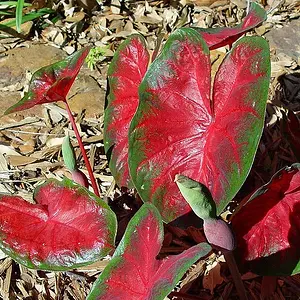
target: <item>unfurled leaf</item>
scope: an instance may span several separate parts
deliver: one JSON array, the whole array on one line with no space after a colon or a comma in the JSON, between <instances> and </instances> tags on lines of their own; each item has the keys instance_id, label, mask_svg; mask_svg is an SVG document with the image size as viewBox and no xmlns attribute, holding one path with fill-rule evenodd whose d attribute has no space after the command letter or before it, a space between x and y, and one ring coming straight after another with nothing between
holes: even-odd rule
<instances>
[{"instance_id":1,"label":"unfurled leaf","mask_svg":"<svg viewBox=\"0 0 300 300\"><path fill-rule=\"evenodd\" d=\"M249 12L245 18L242 23L232 28L228 28L224 27L220 28L204 28L192 27L199 32L207 44L210 50L216 49L222 47L226 45L231 45L240 37L248 31L254 28L262 23L267 18L267 14L263 8L258 4L256 2L252 2L250 8Z\"/></svg>"},{"instance_id":2,"label":"unfurled leaf","mask_svg":"<svg viewBox=\"0 0 300 300\"><path fill-rule=\"evenodd\" d=\"M66 136L63 141L62 146L62 152L63 158L65 165L68 169L68 170L73 171L77 168L76 165L76 158L75 154L74 149L71 143L70 138L69 136Z\"/></svg>"},{"instance_id":3,"label":"unfurled leaf","mask_svg":"<svg viewBox=\"0 0 300 300\"><path fill-rule=\"evenodd\" d=\"M221 212L238 191L248 175L262 133L270 74L269 48L266 41L259 37L244 37L237 42L218 70L213 87L212 100L210 98L210 88L211 84L209 50L202 38L195 30L186 28L175 31L166 43L161 53L150 66L140 86L139 92L140 102L130 127L129 140L129 162L131 178L142 199L153 203L159 210L164 220L168 222L190 211L190 207L181 195L174 181L176 174L182 174L205 185L210 191L217 206L217 215Z\"/></svg>"},{"instance_id":4,"label":"unfurled leaf","mask_svg":"<svg viewBox=\"0 0 300 300\"><path fill-rule=\"evenodd\" d=\"M61 101L66 101L66 97L86 57L89 52L89 48L84 48L81 50L76 52L70 56L63 60L40 69L34 73L30 82L28 91L22 99L17 103L6 110L4 114L8 114L13 112L25 110L39 104Z\"/></svg>"},{"instance_id":5,"label":"unfurled leaf","mask_svg":"<svg viewBox=\"0 0 300 300\"><path fill-rule=\"evenodd\" d=\"M276 173L270 182L257 190L233 218L232 223L237 242L237 254L241 259L253 272L263 275L288 275L300 273L300 205L300 164L295 164L290 167L285 168Z\"/></svg>"},{"instance_id":6,"label":"unfurled leaf","mask_svg":"<svg viewBox=\"0 0 300 300\"><path fill-rule=\"evenodd\" d=\"M156 258L160 251L163 240L163 225L160 214L153 205L148 203L143 205L130 222L122 239L111 261L95 283L87 300L99 299L148 300L163 300L172 290L184 274L193 263L210 252L211 248L208 244L204 243L199 244L189 249L178 255L171 256L162 260L157 260Z\"/></svg>"},{"instance_id":7,"label":"unfurled leaf","mask_svg":"<svg viewBox=\"0 0 300 300\"><path fill-rule=\"evenodd\" d=\"M49 180L35 191L34 198L37 204L32 204L17 196L0 195L0 249L12 257L18 262L28 267L49 270L65 270L70 269L91 263L106 255L113 249L116 230L116 216L104 202L86 189L75 184L67 178L63 182Z\"/></svg>"},{"instance_id":8,"label":"unfurled leaf","mask_svg":"<svg viewBox=\"0 0 300 300\"><path fill-rule=\"evenodd\" d=\"M104 145L106 153L110 156L109 167L118 185L127 187L131 185L128 167L128 133L130 123L138 105L138 88L146 72L149 62L149 54L147 50L144 38L140 35L132 35L120 45L110 65L108 72L109 93L107 99L107 106L105 110L104 123Z\"/></svg>"},{"instance_id":9,"label":"unfurled leaf","mask_svg":"<svg viewBox=\"0 0 300 300\"><path fill-rule=\"evenodd\" d=\"M191 207L195 214L202 219L207 219L216 218L216 206L209 191L206 186L183 175L175 175L175 181L182 195Z\"/></svg>"}]
</instances>

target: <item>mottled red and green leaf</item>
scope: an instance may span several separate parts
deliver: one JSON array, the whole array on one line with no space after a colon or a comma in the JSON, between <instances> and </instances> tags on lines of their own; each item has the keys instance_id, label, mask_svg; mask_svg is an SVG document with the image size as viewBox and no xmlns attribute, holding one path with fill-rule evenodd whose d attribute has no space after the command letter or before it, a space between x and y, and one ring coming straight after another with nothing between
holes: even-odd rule
<instances>
[{"instance_id":1,"label":"mottled red and green leaf","mask_svg":"<svg viewBox=\"0 0 300 300\"><path fill-rule=\"evenodd\" d=\"M116 232L116 216L104 202L86 189L65 178L64 181L49 180L35 191L34 198L36 204L30 203L17 196L0 195L0 248L20 263L30 268L50 270L67 270L94 262L106 255L113 249Z\"/></svg>"},{"instance_id":2,"label":"mottled red and green leaf","mask_svg":"<svg viewBox=\"0 0 300 300\"><path fill-rule=\"evenodd\" d=\"M211 248L208 244L204 243L199 244L189 249L178 255L169 257L162 260L157 260L156 258L160 251L163 240L163 225L161 217L159 213L155 207L149 203L143 205L130 222L122 239L112 259L95 283L87 300L100 299L144 300L163 300L171 291L184 274L193 263L210 252Z\"/></svg>"},{"instance_id":3,"label":"mottled red and green leaf","mask_svg":"<svg viewBox=\"0 0 300 300\"><path fill-rule=\"evenodd\" d=\"M30 82L28 91L22 99L17 103L6 110L4 114L9 114L18 111L28 109L36 105L60 101L66 101L66 97L85 59L89 52L89 48L84 48L63 60L40 69L34 73Z\"/></svg>"},{"instance_id":4,"label":"mottled red and green leaf","mask_svg":"<svg viewBox=\"0 0 300 300\"><path fill-rule=\"evenodd\" d=\"M210 101L210 87L211 83L209 50L203 39L195 30L186 28L178 30L170 36L161 53L150 66L140 86L139 93L140 101L139 106L131 124L129 136L129 159L130 173L134 184L143 200L152 202L159 210L166 223L190 211L190 207L182 197L174 181L176 174L182 174L207 186L214 198L218 215L235 195L245 180L251 167L262 131L264 119L270 73L270 61L268 43L261 37L244 37L237 42L218 70L214 84L212 99Z\"/></svg>"},{"instance_id":5,"label":"mottled red and green leaf","mask_svg":"<svg viewBox=\"0 0 300 300\"><path fill-rule=\"evenodd\" d=\"M240 37L248 31L256 27L266 20L267 16L266 12L260 5L255 2L251 2L250 8L249 12L245 18L242 23L232 28L225 27L219 28L206 28L192 27L199 32L207 44L210 50L216 49L222 47L226 45L231 45Z\"/></svg>"},{"instance_id":6,"label":"mottled red and green leaf","mask_svg":"<svg viewBox=\"0 0 300 300\"><path fill-rule=\"evenodd\" d=\"M282 276L300 273L300 213L300 164L295 164L290 167L285 168L276 173L270 182L259 189L254 193L248 201L238 212L232 220L233 229L236 236L237 246L237 254L240 260L255 273L263 275Z\"/></svg>"},{"instance_id":7,"label":"mottled red and green leaf","mask_svg":"<svg viewBox=\"0 0 300 300\"><path fill-rule=\"evenodd\" d=\"M109 93L107 99L107 105L105 109L104 122L104 145L106 153L109 155L109 165L112 173L116 181L119 186L131 187L130 177L128 167L128 133L130 123L138 105L138 88L146 72L150 60L145 41L142 36L137 34L131 36L122 43L115 54L108 71L108 75Z\"/></svg>"}]
</instances>

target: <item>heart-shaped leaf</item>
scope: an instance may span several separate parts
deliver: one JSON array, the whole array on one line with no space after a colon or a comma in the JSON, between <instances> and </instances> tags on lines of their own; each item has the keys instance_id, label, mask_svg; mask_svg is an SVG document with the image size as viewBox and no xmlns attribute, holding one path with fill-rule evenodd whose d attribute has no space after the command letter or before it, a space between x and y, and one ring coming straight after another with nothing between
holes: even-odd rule
<instances>
[{"instance_id":1,"label":"heart-shaped leaf","mask_svg":"<svg viewBox=\"0 0 300 300\"><path fill-rule=\"evenodd\" d=\"M63 182L49 180L35 191L34 198L37 204L30 203L17 196L0 195L0 248L20 263L28 267L49 270L66 270L91 263L106 255L113 249L116 230L116 217L107 204L83 187L76 185L66 178Z\"/></svg>"},{"instance_id":2,"label":"heart-shaped leaf","mask_svg":"<svg viewBox=\"0 0 300 300\"><path fill-rule=\"evenodd\" d=\"M140 86L139 92L140 102L130 128L129 166L132 180L144 202L150 200L159 210L164 220L168 222L190 211L190 207L182 197L174 181L176 173L184 175L207 186L212 195L217 207L217 215L221 212L238 191L248 175L262 133L270 74L269 46L262 37L244 37L237 42L218 70L214 83L212 103L210 99L210 63L208 46L194 29L178 29L170 37L159 56L150 66Z\"/></svg>"},{"instance_id":3,"label":"heart-shaped leaf","mask_svg":"<svg viewBox=\"0 0 300 300\"><path fill-rule=\"evenodd\" d=\"M106 153L110 155L109 167L118 185L121 186L130 187L131 185L128 167L128 133L130 123L138 105L138 88L146 72L149 62L149 54L147 50L144 38L140 35L136 35L131 36L122 43L118 49L110 65L108 72L109 93L107 99L107 105L105 109L104 122L104 145Z\"/></svg>"},{"instance_id":4,"label":"heart-shaped leaf","mask_svg":"<svg viewBox=\"0 0 300 300\"><path fill-rule=\"evenodd\" d=\"M39 104L61 101L66 101L66 97L85 59L89 52L89 48L84 48L63 60L40 69L34 73L30 82L28 91L22 99L17 103L6 110L4 114L9 114L17 111L21 111L32 107Z\"/></svg>"},{"instance_id":5,"label":"heart-shaped leaf","mask_svg":"<svg viewBox=\"0 0 300 300\"><path fill-rule=\"evenodd\" d=\"M249 12L245 18L242 23L232 28L228 28L224 27L220 28L204 28L192 27L199 32L207 44L210 50L216 49L222 47L226 45L231 45L240 37L248 31L256 27L266 20L267 16L266 12L260 5L253 1L250 6Z\"/></svg>"},{"instance_id":6,"label":"heart-shaped leaf","mask_svg":"<svg viewBox=\"0 0 300 300\"><path fill-rule=\"evenodd\" d=\"M232 219L232 224L237 243L237 253L250 269L256 273L263 275L288 275L300 273L300 205L300 164L295 164L290 167L286 167L275 174L270 182L256 191L247 202Z\"/></svg>"},{"instance_id":7,"label":"heart-shaped leaf","mask_svg":"<svg viewBox=\"0 0 300 300\"><path fill-rule=\"evenodd\" d=\"M159 213L155 207L148 202L139 210L131 220L121 241L116 250L112 259L95 283L87 300L100 299L144 300L163 300L172 290L184 274L193 263L210 252L211 248L207 243L201 243L189 249L178 255L169 257L162 260L157 260L156 258L160 251L163 240L163 225L161 217Z\"/></svg>"}]
</instances>

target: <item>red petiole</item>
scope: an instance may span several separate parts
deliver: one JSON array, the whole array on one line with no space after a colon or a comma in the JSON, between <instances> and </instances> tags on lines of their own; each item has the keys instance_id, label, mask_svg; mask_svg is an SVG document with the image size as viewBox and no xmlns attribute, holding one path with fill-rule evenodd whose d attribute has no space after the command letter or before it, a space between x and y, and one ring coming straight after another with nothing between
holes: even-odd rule
<instances>
[{"instance_id":1,"label":"red petiole","mask_svg":"<svg viewBox=\"0 0 300 300\"><path fill-rule=\"evenodd\" d=\"M66 107L70 120L72 127L75 133L76 138L78 142L83 158L88 171L91 182L91 184L95 194L99 197L100 197L99 189L98 188L95 178L93 174L93 170L92 169L88 158L80 135L74 118L69 106L68 102L65 100Z\"/></svg>"}]
</instances>

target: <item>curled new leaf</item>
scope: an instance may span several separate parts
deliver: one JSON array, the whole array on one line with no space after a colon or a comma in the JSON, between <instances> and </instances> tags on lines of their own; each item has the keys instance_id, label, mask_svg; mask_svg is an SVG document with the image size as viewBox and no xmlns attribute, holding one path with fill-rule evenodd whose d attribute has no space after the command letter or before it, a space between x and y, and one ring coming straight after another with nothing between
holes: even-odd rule
<instances>
[{"instance_id":1,"label":"curled new leaf","mask_svg":"<svg viewBox=\"0 0 300 300\"><path fill-rule=\"evenodd\" d=\"M175 31L167 41L161 53L150 66L139 88L140 103L132 121L129 134L129 163L131 178L143 201L151 201L159 210L164 220L168 222L190 211L190 207L181 195L174 181L176 174L182 174L205 185L211 193L217 208L217 215L221 212L238 191L248 175L261 135L263 126L270 74L269 46L262 37L244 37L237 42L220 66L214 82L212 97L210 100L210 89L211 83L209 49L201 37L195 30L186 28Z\"/></svg>"},{"instance_id":2,"label":"curled new leaf","mask_svg":"<svg viewBox=\"0 0 300 300\"><path fill-rule=\"evenodd\" d=\"M295 274L300 272L300 218L300 164L295 164L290 167L287 167L276 173L270 182L256 191L247 202L232 219L232 224L237 242L237 254L248 267L254 272L263 275L288 275Z\"/></svg>"},{"instance_id":3,"label":"curled new leaf","mask_svg":"<svg viewBox=\"0 0 300 300\"><path fill-rule=\"evenodd\" d=\"M175 181L182 195L191 207L195 214L203 220L207 219L216 218L216 206L209 191L206 186L183 175L175 175Z\"/></svg>"},{"instance_id":4,"label":"curled new leaf","mask_svg":"<svg viewBox=\"0 0 300 300\"><path fill-rule=\"evenodd\" d=\"M49 270L65 270L70 269L91 263L106 255L113 249L116 230L116 216L104 202L86 189L74 184L68 178L63 181L49 180L35 191L34 197L36 204L30 203L17 196L11 196L1 195L0 200L0 248L20 263L28 267Z\"/></svg>"},{"instance_id":5,"label":"curled new leaf","mask_svg":"<svg viewBox=\"0 0 300 300\"><path fill-rule=\"evenodd\" d=\"M128 167L128 133L130 123L138 105L138 88L147 69L149 62L149 54L147 50L144 38L140 35L132 35L120 45L110 65L108 72L109 93L107 99L107 107L105 108L104 123L104 145L106 153L110 155L109 164L110 169L118 185L120 186L131 187L131 182Z\"/></svg>"},{"instance_id":6,"label":"curled new leaf","mask_svg":"<svg viewBox=\"0 0 300 300\"><path fill-rule=\"evenodd\" d=\"M231 251L233 250L235 246L235 242L234 237L231 230L229 226L226 222L221 219L217 219L209 218L204 220L203 225L204 233L206 237L210 244L221 248L224 249Z\"/></svg>"},{"instance_id":7,"label":"curled new leaf","mask_svg":"<svg viewBox=\"0 0 300 300\"><path fill-rule=\"evenodd\" d=\"M267 16L266 12L260 5L253 1L250 6L249 12L245 18L242 23L232 28L204 28L192 27L199 32L207 44L210 50L214 49L219 48L226 45L231 45L240 37L248 31L254 28L259 25L266 20Z\"/></svg>"},{"instance_id":8,"label":"curled new leaf","mask_svg":"<svg viewBox=\"0 0 300 300\"><path fill-rule=\"evenodd\" d=\"M69 136L66 136L63 141L62 146L62 153L64 162L66 167L71 171L73 171L77 169L76 162L76 158L75 154L74 149L71 143L70 138Z\"/></svg>"},{"instance_id":9,"label":"curled new leaf","mask_svg":"<svg viewBox=\"0 0 300 300\"><path fill-rule=\"evenodd\" d=\"M129 223L123 238L118 246L112 259L95 283L87 300L101 299L144 300L163 300L168 295L190 266L199 259L209 253L211 248L208 244L204 243L199 244L189 249L178 255L172 256L162 260L155 259L159 253L163 240L163 225L160 214L154 206L147 203L139 210Z\"/></svg>"},{"instance_id":10,"label":"curled new leaf","mask_svg":"<svg viewBox=\"0 0 300 300\"><path fill-rule=\"evenodd\" d=\"M63 60L40 69L34 73L30 82L28 91L22 99L17 103L6 110L4 114L8 114L13 112L25 110L39 104L48 103L59 101L65 101L68 93L85 59L89 52L89 48L84 48L81 50L76 52L70 56Z\"/></svg>"},{"instance_id":11,"label":"curled new leaf","mask_svg":"<svg viewBox=\"0 0 300 300\"><path fill-rule=\"evenodd\" d=\"M72 179L77 183L87 188L89 187L89 183L87 178L85 174L81 171L77 169L76 169L72 171L71 170Z\"/></svg>"}]
</instances>

